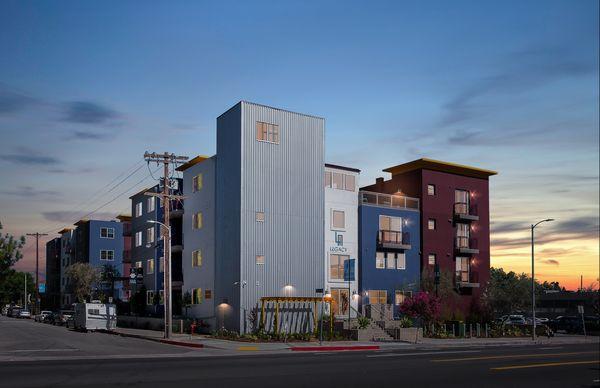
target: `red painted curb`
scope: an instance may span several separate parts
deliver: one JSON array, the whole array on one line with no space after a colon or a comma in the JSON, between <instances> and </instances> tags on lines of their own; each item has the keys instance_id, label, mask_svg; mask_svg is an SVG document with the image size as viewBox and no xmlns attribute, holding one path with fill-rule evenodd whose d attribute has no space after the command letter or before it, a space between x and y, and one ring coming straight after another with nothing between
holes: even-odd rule
<instances>
[{"instance_id":1,"label":"red painted curb","mask_svg":"<svg viewBox=\"0 0 600 388\"><path fill-rule=\"evenodd\" d=\"M172 340L160 339L159 342L167 344L196 348L202 348L205 346L202 344L191 343L181 342Z\"/></svg>"},{"instance_id":2,"label":"red painted curb","mask_svg":"<svg viewBox=\"0 0 600 388\"><path fill-rule=\"evenodd\" d=\"M373 350L379 350L381 346L375 345L367 345L363 346L310 346L290 347L291 351L309 351L313 352L318 351L350 351Z\"/></svg>"}]
</instances>

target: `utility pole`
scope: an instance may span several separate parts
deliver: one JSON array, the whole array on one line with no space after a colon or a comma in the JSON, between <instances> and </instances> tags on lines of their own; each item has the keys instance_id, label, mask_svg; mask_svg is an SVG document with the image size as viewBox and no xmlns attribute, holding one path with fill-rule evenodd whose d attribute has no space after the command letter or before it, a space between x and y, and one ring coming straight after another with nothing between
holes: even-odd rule
<instances>
[{"instance_id":1,"label":"utility pole","mask_svg":"<svg viewBox=\"0 0 600 388\"><path fill-rule=\"evenodd\" d=\"M41 233L35 232L37 233L27 233L27 236L34 236L36 239L36 261L35 284L35 290L34 294L36 299L34 315L35 314L39 313L40 306L39 283L39 239L41 236L45 236L49 235L45 233Z\"/></svg>"},{"instance_id":2,"label":"utility pole","mask_svg":"<svg viewBox=\"0 0 600 388\"><path fill-rule=\"evenodd\" d=\"M164 337L167 339L171 337L172 329L172 301L171 294L172 290L171 283L171 249L170 216L170 207L172 198L181 200L185 197L171 194L170 190L169 165L188 160L187 156L177 156L171 153L165 152L161 154L153 152L153 153L145 152L144 157L147 162L163 163L163 189L162 193L146 192L145 195L162 198L164 216L163 229L161 233L163 237L163 242L164 278L163 285L164 301Z\"/></svg>"}]
</instances>

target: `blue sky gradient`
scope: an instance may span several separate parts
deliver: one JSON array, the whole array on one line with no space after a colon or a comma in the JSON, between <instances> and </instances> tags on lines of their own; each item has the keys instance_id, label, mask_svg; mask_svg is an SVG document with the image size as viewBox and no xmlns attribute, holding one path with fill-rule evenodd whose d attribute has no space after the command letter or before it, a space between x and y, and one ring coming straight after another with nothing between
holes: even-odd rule
<instances>
[{"instance_id":1,"label":"blue sky gradient","mask_svg":"<svg viewBox=\"0 0 600 388\"><path fill-rule=\"evenodd\" d=\"M539 218L554 217L558 221L545 227L541 239L541 276L572 284L583 272L591 283L598 278L599 53L598 1L438 1L418 2L396 1L171 2L109 1L97 2L7 1L0 2L0 219L8 231L18 234L66 226L131 186L132 193L153 182L145 166L110 194L97 191L125 170L134 171L145 150L170 151L191 156L215 153L215 118L241 99L326 117L326 161L362 169L361 184L369 184L386 167L423 156L498 170L501 174L491 179L493 265L527 272L527 225ZM97 217L108 217L128 208L128 192L98 211ZM20 267L31 269L31 244ZM83 202L80 213L72 209Z\"/></svg>"}]
</instances>

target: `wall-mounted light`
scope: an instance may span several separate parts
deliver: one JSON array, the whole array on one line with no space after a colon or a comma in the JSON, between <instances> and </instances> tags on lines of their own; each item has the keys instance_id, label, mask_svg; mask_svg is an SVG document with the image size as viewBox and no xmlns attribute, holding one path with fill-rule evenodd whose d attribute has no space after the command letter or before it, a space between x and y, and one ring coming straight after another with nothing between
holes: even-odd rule
<instances>
[{"instance_id":1,"label":"wall-mounted light","mask_svg":"<svg viewBox=\"0 0 600 388\"><path fill-rule=\"evenodd\" d=\"M352 293L352 298L355 300L357 300L359 296L359 295L355 289Z\"/></svg>"},{"instance_id":2,"label":"wall-mounted light","mask_svg":"<svg viewBox=\"0 0 600 388\"><path fill-rule=\"evenodd\" d=\"M324 297L327 298L331 298L331 292L330 294L329 289L326 289L325 292Z\"/></svg>"}]
</instances>

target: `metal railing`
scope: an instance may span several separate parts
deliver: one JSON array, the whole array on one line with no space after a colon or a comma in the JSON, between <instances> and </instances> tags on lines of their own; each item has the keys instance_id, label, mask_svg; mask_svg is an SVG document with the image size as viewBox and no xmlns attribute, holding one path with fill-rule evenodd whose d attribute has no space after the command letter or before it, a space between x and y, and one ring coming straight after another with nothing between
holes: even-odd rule
<instances>
[{"instance_id":1,"label":"metal railing","mask_svg":"<svg viewBox=\"0 0 600 388\"><path fill-rule=\"evenodd\" d=\"M393 231L387 230L378 230L378 241L381 245L383 243L393 244L410 245L410 233L408 232Z\"/></svg>"},{"instance_id":2,"label":"metal railing","mask_svg":"<svg viewBox=\"0 0 600 388\"><path fill-rule=\"evenodd\" d=\"M479 275L477 271L464 270L462 271L456 271L455 276L455 281L457 284L460 283L479 283Z\"/></svg>"},{"instance_id":3,"label":"metal railing","mask_svg":"<svg viewBox=\"0 0 600 388\"><path fill-rule=\"evenodd\" d=\"M472 205L468 203L464 202L457 202L455 203L454 204L454 213L458 215L466 215L477 216L478 212L477 205Z\"/></svg>"},{"instance_id":4,"label":"metal railing","mask_svg":"<svg viewBox=\"0 0 600 388\"><path fill-rule=\"evenodd\" d=\"M365 191L359 191L359 202L362 204L367 204L393 208L413 209L418 210L419 208L419 199L405 196L400 194L388 194Z\"/></svg>"}]
</instances>

